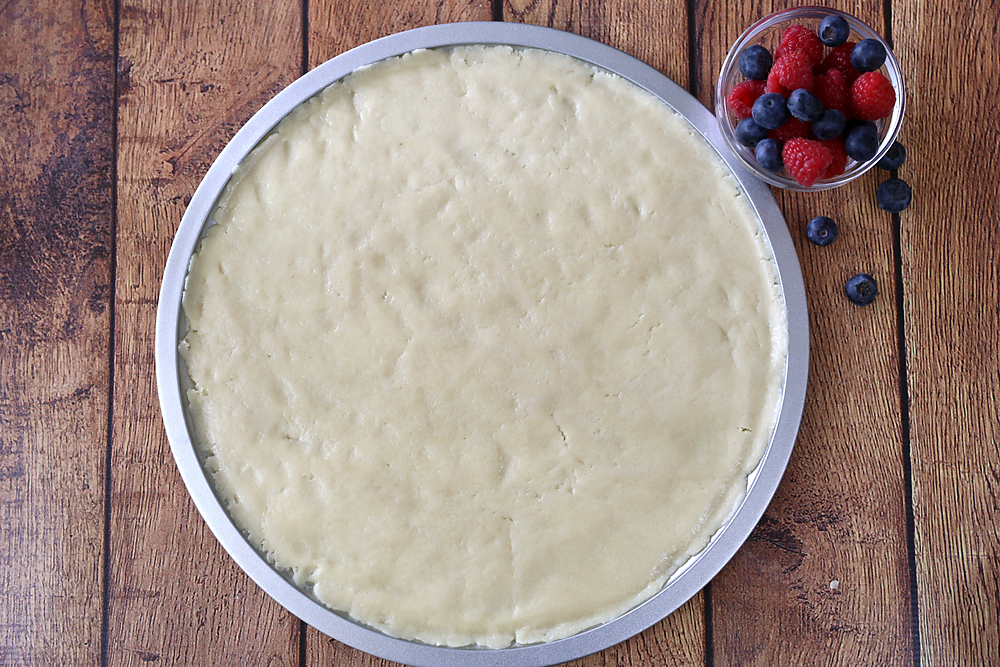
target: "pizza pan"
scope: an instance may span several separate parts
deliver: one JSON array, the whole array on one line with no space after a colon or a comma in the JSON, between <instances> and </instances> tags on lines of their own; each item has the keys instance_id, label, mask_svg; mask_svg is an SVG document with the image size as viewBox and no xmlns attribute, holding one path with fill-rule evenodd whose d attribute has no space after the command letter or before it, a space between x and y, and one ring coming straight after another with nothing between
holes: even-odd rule
<instances>
[{"instance_id":1,"label":"pizza pan","mask_svg":"<svg viewBox=\"0 0 1000 667\"><path fill-rule=\"evenodd\" d=\"M768 187L746 170L725 145L714 116L684 89L651 67L611 47L574 34L536 26L500 22L472 23L438 25L399 33L363 45L322 64L279 93L245 124L219 155L192 198L175 237L164 272L157 315L155 352L157 384L165 427L178 468L190 494L206 523L232 558L268 594L296 616L331 637L376 656L415 666L527 667L557 664L605 649L631 637L666 617L706 585L736 552L758 522L777 487L792 450L802 414L808 367L808 315L800 267L786 224ZM189 262L221 192L240 161L297 105L358 68L418 49L439 48L471 44L498 45L540 49L568 55L620 76L653 94L687 119L725 161L762 224L777 265L777 274L787 313L789 348L778 417L772 438L757 468L750 474L746 496L706 546L677 571L656 595L614 620L568 638L540 644L497 649L449 648L393 638L327 608L275 567L250 544L225 511L200 460L183 398L185 384L190 382L177 347L185 332L181 301Z\"/></svg>"}]
</instances>

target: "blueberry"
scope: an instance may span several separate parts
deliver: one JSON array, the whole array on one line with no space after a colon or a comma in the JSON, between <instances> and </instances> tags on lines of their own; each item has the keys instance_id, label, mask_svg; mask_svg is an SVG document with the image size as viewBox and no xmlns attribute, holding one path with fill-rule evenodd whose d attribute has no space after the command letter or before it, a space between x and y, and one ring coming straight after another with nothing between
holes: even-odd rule
<instances>
[{"instance_id":1,"label":"blueberry","mask_svg":"<svg viewBox=\"0 0 1000 667\"><path fill-rule=\"evenodd\" d=\"M821 22L818 29L818 35L821 42L828 47L835 47L843 45L848 39L850 34L850 27L846 20L839 16L832 15L824 18Z\"/></svg>"},{"instance_id":2,"label":"blueberry","mask_svg":"<svg viewBox=\"0 0 1000 667\"><path fill-rule=\"evenodd\" d=\"M796 89L790 95L787 101L787 106L790 114L796 118L805 121L811 121L818 117L823 111L823 106L821 101L805 89Z\"/></svg>"},{"instance_id":3,"label":"blueberry","mask_svg":"<svg viewBox=\"0 0 1000 667\"><path fill-rule=\"evenodd\" d=\"M808 224L806 230L807 238L813 243L819 246L825 246L830 244L837 238L838 232L837 224L831 218L824 216L819 216L812 219Z\"/></svg>"},{"instance_id":4,"label":"blueberry","mask_svg":"<svg viewBox=\"0 0 1000 667\"><path fill-rule=\"evenodd\" d=\"M859 273L848 280L845 286L845 293L852 303L861 306L867 306L873 302L878 292L877 284L871 275L864 273Z\"/></svg>"},{"instance_id":5,"label":"blueberry","mask_svg":"<svg viewBox=\"0 0 1000 667\"><path fill-rule=\"evenodd\" d=\"M767 170L775 173L780 171L783 167L782 150L781 144L776 139L768 138L760 141L757 145L755 151L756 160L761 167Z\"/></svg>"},{"instance_id":6,"label":"blueberry","mask_svg":"<svg viewBox=\"0 0 1000 667\"><path fill-rule=\"evenodd\" d=\"M769 129L776 129L785 123L790 116L785 98L780 93L764 93L754 103L752 109L752 118L761 127Z\"/></svg>"},{"instance_id":7,"label":"blueberry","mask_svg":"<svg viewBox=\"0 0 1000 667\"><path fill-rule=\"evenodd\" d=\"M886 60L887 55L885 47L879 40L873 39L865 39L858 43L852 50L850 57L850 64L859 72L864 73L878 70Z\"/></svg>"},{"instance_id":8,"label":"blueberry","mask_svg":"<svg viewBox=\"0 0 1000 667\"><path fill-rule=\"evenodd\" d=\"M755 146L763 139L768 138L768 130L760 126L751 118L748 118L740 121L737 126L736 131L736 138L739 143L743 145L751 148Z\"/></svg>"},{"instance_id":9,"label":"blueberry","mask_svg":"<svg viewBox=\"0 0 1000 667\"><path fill-rule=\"evenodd\" d=\"M909 185L901 179L897 178L891 178L881 183L878 187L876 193L876 199L879 206L886 211L893 213L899 212L905 209L910 205L912 198L912 191Z\"/></svg>"},{"instance_id":10,"label":"blueberry","mask_svg":"<svg viewBox=\"0 0 1000 667\"><path fill-rule=\"evenodd\" d=\"M813 121L812 126L813 133L819 140L828 140L840 135L845 130L846 120L844 114L836 109L830 109L824 111L820 116Z\"/></svg>"},{"instance_id":11,"label":"blueberry","mask_svg":"<svg viewBox=\"0 0 1000 667\"><path fill-rule=\"evenodd\" d=\"M879 142L879 138L876 130L867 125L858 125L846 132L845 141L845 151L850 157L859 162L865 162L872 159L878 150Z\"/></svg>"},{"instance_id":12,"label":"blueberry","mask_svg":"<svg viewBox=\"0 0 1000 667\"><path fill-rule=\"evenodd\" d=\"M904 145L897 141L895 141L884 156L877 162L877 166L882 169L888 171L898 169L904 162L906 158L906 150Z\"/></svg>"},{"instance_id":13,"label":"blueberry","mask_svg":"<svg viewBox=\"0 0 1000 667\"><path fill-rule=\"evenodd\" d=\"M875 121L865 121L856 119L852 119L847 121L845 128L845 133L850 133L854 129L861 126L868 127L877 133L878 127Z\"/></svg>"},{"instance_id":14,"label":"blueberry","mask_svg":"<svg viewBox=\"0 0 1000 667\"><path fill-rule=\"evenodd\" d=\"M748 80L764 80L766 79L773 64L773 59L772 55L765 47L758 45L753 45L743 50L740 54L738 60L738 65L741 72Z\"/></svg>"}]
</instances>

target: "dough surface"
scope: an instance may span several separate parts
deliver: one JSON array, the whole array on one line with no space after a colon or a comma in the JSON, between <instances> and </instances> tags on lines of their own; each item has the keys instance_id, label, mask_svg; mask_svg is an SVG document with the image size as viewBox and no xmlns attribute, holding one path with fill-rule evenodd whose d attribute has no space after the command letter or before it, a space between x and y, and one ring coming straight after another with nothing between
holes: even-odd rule
<instances>
[{"instance_id":1,"label":"dough surface","mask_svg":"<svg viewBox=\"0 0 1000 667\"><path fill-rule=\"evenodd\" d=\"M759 224L721 160L688 122L643 90L566 56L501 46L415 52L357 71L300 106L242 163L219 201L214 220L191 264L183 304L189 330L180 346L194 386L187 394L197 440L231 516L271 560L328 605L391 635L438 644L498 647L558 639L614 618L657 592L674 570L705 545L745 492L746 476L758 463L772 432L785 364L787 327L773 262Z\"/></svg>"}]
</instances>

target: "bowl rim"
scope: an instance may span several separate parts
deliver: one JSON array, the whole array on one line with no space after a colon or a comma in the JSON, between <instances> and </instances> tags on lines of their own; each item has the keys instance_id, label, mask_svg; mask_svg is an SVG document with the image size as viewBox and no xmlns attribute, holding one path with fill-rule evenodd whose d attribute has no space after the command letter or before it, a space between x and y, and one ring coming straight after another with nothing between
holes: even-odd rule
<instances>
[{"instance_id":1,"label":"bowl rim","mask_svg":"<svg viewBox=\"0 0 1000 667\"><path fill-rule=\"evenodd\" d=\"M715 94L715 112L722 136L727 146L751 172L764 181L781 188L801 192L817 192L839 187L856 179L874 167L881 158L887 153L898 136L906 106L906 92L901 68L888 42L876 31L863 21L846 12L824 6L800 6L777 11L758 20L744 31L729 50L719 72ZM819 180L812 186L804 187L791 178L765 170L749 157L750 149L739 144L735 139L735 127L729 115L726 100L731 87L727 82L739 73L737 61L742 50L753 43L764 32L775 29L783 23L796 20L820 19L831 15L840 16L848 22L852 31L865 39L876 39L886 47L887 56L884 67L896 93L896 103L888 119L881 122L880 130L885 129L876 156L864 163L855 163L855 167L832 179Z\"/></svg>"},{"instance_id":2,"label":"bowl rim","mask_svg":"<svg viewBox=\"0 0 1000 667\"><path fill-rule=\"evenodd\" d=\"M557 664L608 648L642 631L666 617L705 586L732 557L761 518L778 485L795 443L805 397L809 349L805 291L798 259L788 228L770 190L750 173L726 149L713 115L686 91L658 71L621 51L578 35L540 26L498 22L469 22L429 26L390 35L345 52L304 75L275 96L240 129L211 166L193 196L176 233L163 274L157 313L155 346L156 380L165 430L180 474L201 516L229 555L268 595L300 619L333 638L378 657L416 666L451 665L491 667ZM658 97L689 120L729 166L760 222L775 260L778 286L784 298L788 325L788 352L776 427L758 466L749 476L746 495L708 544L684 564L654 596L613 620L567 638L546 643L497 649L440 647L391 637L327 608L273 567L238 529L220 502L201 462L184 406L183 389L186 372L178 348L185 326L181 302L188 266L216 201L240 161L292 109L327 86L363 66L419 49L448 47L472 44L497 45L547 50L568 55L623 77Z\"/></svg>"}]
</instances>

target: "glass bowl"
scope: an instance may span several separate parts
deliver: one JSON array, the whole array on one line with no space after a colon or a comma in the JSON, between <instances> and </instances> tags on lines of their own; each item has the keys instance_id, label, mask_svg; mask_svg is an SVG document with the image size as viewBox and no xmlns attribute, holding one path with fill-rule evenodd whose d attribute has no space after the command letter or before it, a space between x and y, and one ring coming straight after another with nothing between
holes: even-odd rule
<instances>
[{"instance_id":1,"label":"glass bowl","mask_svg":"<svg viewBox=\"0 0 1000 667\"><path fill-rule=\"evenodd\" d=\"M873 167L887 152L897 137L905 109L905 91L900 67L889 45L870 27L852 15L826 7L798 7L777 12L763 18L752 25L740 36L730 50L721 68L716 93L716 116L723 138L730 149L754 175L770 184L786 189L805 192L826 190L841 186L855 179ZM735 131L738 120L728 109L727 99L734 86L745 80L738 67L738 55L746 48L753 45L763 45L773 54L777 48L780 34L793 23L803 25L815 31L822 19L831 15L840 16L846 20L851 29L849 40L876 39L885 46L887 54L886 61L880 70L892 84L896 94L896 102L890 116L876 122L880 138L879 149L871 160L859 162L849 158L844 173L828 179L819 179L810 187L801 186L784 171L774 173L760 167L757 163L753 149L744 146L735 140Z\"/></svg>"}]
</instances>

